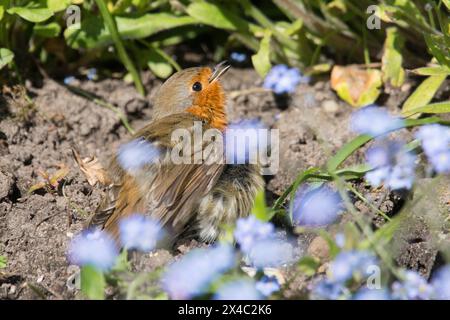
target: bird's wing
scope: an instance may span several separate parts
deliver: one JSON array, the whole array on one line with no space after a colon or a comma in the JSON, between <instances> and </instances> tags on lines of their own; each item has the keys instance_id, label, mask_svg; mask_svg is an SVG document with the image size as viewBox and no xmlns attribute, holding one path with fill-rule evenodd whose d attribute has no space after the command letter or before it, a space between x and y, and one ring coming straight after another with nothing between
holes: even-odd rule
<instances>
[{"instance_id":1,"label":"bird's wing","mask_svg":"<svg viewBox=\"0 0 450 320\"><path fill-rule=\"evenodd\" d=\"M142 138L157 145L163 153L158 162L146 165L139 172L132 174L125 172L118 163L117 159L113 159L110 170L114 179L103 201L90 221L90 226L101 225L118 240L118 224L119 220L133 213L141 213L148 214L158 220L164 225L178 234L182 232L187 225L194 217L200 199L209 192L216 183L224 168L224 164L219 163L207 164L203 163L199 164L175 164L171 158L171 151L176 143L172 141L171 136L174 129L178 128L187 130L193 139L194 134L193 123L200 120L192 115L185 113L166 117L153 122L135 134L134 139ZM188 157L193 161L195 153L191 152ZM207 125L203 125L203 130L208 129Z\"/></svg>"}]
</instances>

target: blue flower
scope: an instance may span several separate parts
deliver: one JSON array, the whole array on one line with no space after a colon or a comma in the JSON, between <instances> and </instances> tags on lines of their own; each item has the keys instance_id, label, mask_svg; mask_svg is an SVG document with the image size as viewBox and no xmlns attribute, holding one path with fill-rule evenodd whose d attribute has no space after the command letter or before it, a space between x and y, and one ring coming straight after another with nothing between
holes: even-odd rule
<instances>
[{"instance_id":1,"label":"blue flower","mask_svg":"<svg viewBox=\"0 0 450 320\"><path fill-rule=\"evenodd\" d=\"M345 239L345 235L343 233L339 233L335 235L335 241L336 245L340 248L343 248L345 245L346 240Z\"/></svg>"},{"instance_id":2,"label":"blue flower","mask_svg":"<svg viewBox=\"0 0 450 320\"><path fill-rule=\"evenodd\" d=\"M96 80L98 78L97 73L97 69L95 68L91 68L88 70L87 77L88 79L92 81L92 80Z\"/></svg>"},{"instance_id":3,"label":"blue flower","mask_svg":"<svg viewBox=\"0 0 450 320\"><path fill-rule=\"evenodd\" d=\"M316 227L330 224L336 221L342 208L342 203L341 198L338 193L334 191L328 186L324 186L313 190L305 192L304 188L297 190L293 203L293 217L296 224L302 226Z\"/></svg>"},{"instance_id":4,"label":"blue flower","mask_svg":"<svg viewBox=\"0 0 450 320\"><path fill-rule=\"evenodd\" d=\"M405 122L401 119L390 115L385 108L378 107L377 105L370 105L353 113L351 119L350 125L352 130L353 131L360 134L368 134L374 136L382 135L388 132L402 127Z\"/></svg>"},{"instance_id":5,"label":"blue flower","mask_svg":"<svg viewBox=\"0 0 450 320\"><path fill-rule=\"evenodd\" d=\"M416 159L415 155L402 149L402 145L397 142L383 141L382 143L369 149L366 154L367 162L374 170L367 172L365 176L366 180L371 184L375 186L379 186L382 184L386 184L386 186L394 190L403 188L410 189L413 184L415 175Z\"/></svg>"},{"instance_id":6,"label":"blue flower","mask_svg":"<svg viewBox=\"0 0 450 320\"><path fill-rule=\"evenodd\" d=\"M361 278L365 278L370 275L370 266L377 265L377 258L370 253L366 251L344 251L339 253L331 263L329 269L329 276L330 280L343 283L349 280L354 277Z\"/></svg>"},{"instance_id":7,"label":"blue flower","mask_svg":"<svg viewBox=\"0 0 450 320\"><path fill-rule=\"evenodd\" d=\"M406 270L404 273L404 278L402 282L397 281L393 283L392 288L392 296L394 299L405 300L426 300L430 299L433 295L433 287L427 283L427 282L421 275L414 271Z\"/></svg>"},{"instance_id":8,"label":"blue flower","mask_svg":"<svg viewBox=\"0 0 450 320\"><path fill-rule=\"evenodd\" d=\"M450 171L450 150L448 150L436 154L432 157L429 158L429 160L432 165L436 171L436 172L441 173L449 173Z\"/></svg>"},{"instance_id":9,"label":"blue flower","mask_svg":"<svg viewBox=\"0 0 450 320\"><path fill-rule=\"evenodd\" d=\"M248 251L248 255L247 257L251 265L259 269L270 267L276 267L291 263L294 259L294 253L293 246L285 240L271 238L267 239L258 240Z\"/></svg>"},{"instance_id":10,"label":"blue flower","mask_svg":"<svg viewBox=\"0 0 450 320\"><path fill-rule=\"evenodd\" d=\"M348 289L341 283L329 280L330 279L324 279L317 283L311 291L311 299L329 300L333 300L342 299L346 298L349 294Z\"/></svg>"},{"instance_id":11,"label":"blue flower","mask_svg":"<svg viewBox=\"0 0 450 320\"><path fill-rule=\"evenodd\" d=\"M236 228L234 232L234 236L242 251L248 253L255 244L260 241L266 239L273 237L274 233L274 227L272 223L263 222L255 217L254 215L251 215L246 218L241 218L237 221Z\"/></svg>"},{"instance_id":12,"label":"blue flower","mask_svg":"<svg viewBox=\"0 0 450 320\"><path fill-rule=\"evenodd\" d=\"M420 128L416 135L417 139L421 140L423 149L429 161L438 173L450 173L450 128L442 125L436 124L427 125Z\"/></svg>"},{"instance_id":13,"label":"blue flower","mask_svg":"<svg viewBox=\"0 0 450 320\"><path fill-rule=\"evenodd\" d=\"M276 277L272 276L271 277L267 276L263 276L256 284L256 288L263 296L267 297L280 290L280 285Z\"/></svg>"},{"instance_id":14,"label":"blue flower","mask_svg":"<svg viewBox=\"0 0 450 320\"><path fill-rule=\"evenodd\" d=\"M281 94L290 93L294 92L297 85L301 83L309 83L311 77L303 76L297 68L290 68L285 65L275 65L269 72L266 76L263 86L265 88L273 90L277 94Z\"/></svg>"},{"instance_id":15,"label":"blue flower","mask_svg":"<svg viewBox=\"0 0 450 320\"><path fill-rule=\"evenodd\" d=\"M259 291L257 289L255 284L253 280L247 279L240 279L231 281L219 287L214 296L214 300L259 300L263 298Z\"/></svg>"},{"instance_id":16,"label":"blue flower","mask_svg":"<svg viewBox=\"0 0 450 320\"><path fill-rule=\"evenodd\" d=\"M142 138L138 138L120 146L117 156L117 160L123 169L132 173L147 164L150 164L156 162L160 156L160 152L158 148L153 145Z\"/></svg>"},{"instance_id":17,"label":"blue flower","mask_svg":"<svg viewBox=\"0 0 450 320\"><path fill-rule=\"evenodd\" d=\"M244 120L232 123L230 123L225 132L225 136L224 138L225 144L226 164L256 164L258 161L258 150L266 151L268 147L267 134L266 132L259 130L265 128L259 120L253 119L251 120Z\"/></svg>"},{"instance_id":18,"label":"blue flower","mask_svg":"<svg viewBox=\"0 0 450 320\"><path fill-rule=\"evenodd\" d=\"M390 300L390 296L388 290L384 289L374 289L362 288L364 289L360 289L354 296L353 299L356 300Z\"/></svg>"},{"instance_id":19,"label":"blue flower","mask_svg":"<svg viewBox=\"0 0 450 320\"><path fill-rule=\"evenodd\" d=\"M168 293L172 299L189 299L206 293L211 283L218 278L221 274L234 266L236 262L234 250L231 246L225 245L218 245L220 246L203 249L195 249L188 253L178 261L168 267L162 278L162 286Z\"/></svg>"},{"instance_id":20,"label":"blue flower","mask_svg":"<svg viewBox=\"0 0 450 320\"><path fill-rule=\"evenodd\" d=\"M435 299L446 300L450 300L450 265L446 265L448 266L441 267L436 273L433 277L431 284L433 288L434 294L433 298Z\"/></svg>"},{"instance_id":21,"label":"blue flower","mask_svg":"<svg viewBox=\"0 0 450 320\"><path fill-rule=\"evenodd\" d=\"M136 214L123 219L119 222L120 237L123 246L128 249L136 249L145 252L149 252L156 248L157 243L163 236L162 228L158 222L152 219L139 214Z\"/></svg>"},{"instance_id":22,"label":"blue flower","mask_svg":"<svg viewBox=\"0 0 450 320\"><path fill-rule=\"evenodd\" d=\"M232 52L230 56L232 60L236 61L236 62L240 63L244 62L247 58L247 55L244 53L236 52Z\"/></svg>"},{"instance_id":23,"label":"blue flower","mask_svg":"<svg viewBox=\"0 0 450 320\"><path fill-rule=\"evenodd\" d=\"M73 84L76 80L77 79L73 76L67 76L69 77L65 77L63 81L65 85L69 85Z\"/></svg>"},{"instance_id":24,"label":"blue flower","mask_svg":"<svg viewBox=\"0 0 450 320\"><path fill-rule=\"evenodd\" d=\"M79 266L90 265L95 267L103 271L107 270L114 266L117 257L119 253L118 249L113 239L109 234L98 229L83 232L76 236L70 243L68 254L70 262Z\"/></svg>"}]
</instances>

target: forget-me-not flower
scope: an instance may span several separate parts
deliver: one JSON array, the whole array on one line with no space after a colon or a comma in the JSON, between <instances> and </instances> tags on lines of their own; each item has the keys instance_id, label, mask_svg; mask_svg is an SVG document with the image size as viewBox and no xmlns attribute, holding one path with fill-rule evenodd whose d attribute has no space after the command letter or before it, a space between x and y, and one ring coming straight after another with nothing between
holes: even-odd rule
<instances>
[{"instance_id":1,"label":"forget-me-not flower","mask_svg":"<svg viewBox=\"0 0 450 320\"><path fill-rule=\"evenodd\" d=\"M234 280L224 284L218 288L214 296L214 300L259 300L263 298L261 294L257 289L254 281L250 279L237 279L239 280Z\"/></svg>"},{"instance_id":2,"label":"forget-me-not flower","mask_svg":"<svg viewBox=\"0 0 450 320\"><path fill-rule=\"evenodd\" d=\"M310 77L302 75L300 71L296 68L289 68L288 66L280 64L273 67L266 76L264 82L263 87L268 89L272 89L276 94L281 94L290 93L294 92L297 85L301 83L309 83Z\"/></svg>"},{"instance_id":3,"label":"forget-me-not flower","mask_svg":"<svg viewBox=\"0 0 450 320\"><path fill-rule=\"evenodd\" d=\"M90 265L95 267L100 270L105 271L114 266L117 257L119 253L118 249L112 237L107 233L98 229L85 231L77 235L70 243L68 253L69 259L71 263L81 266Z\"/></svg>"},{"instance_id":4,"label":"forget-me-not flower","mask_svg":"<svg viewBox=\"0 0 450 320\"><path fill-rule=\"evenodd\" d=\"M367 162L374 169L366 173L365 178L371 185L378 186L384 184L388 187L394 190L403 188L408 189L412 187L415 177L416 157L413 153L405 151L401 143L388 141L384 141L369 149L366 154Z\"/></svg>"},{"instance_id":5,"label":"forget-me-not flower","mask_svg":"<svg viewBox=\"0 0 450 320\"><path fill-rule=\"evenodd\" d=\"M179 260L168 267L162 278L162 286L172 299L191 299L195 297L206 293L210 284L224 273L235 265L236 261L234 250L230 245L220 245L219 246L202 249L195 249L188 253Z\"/></svg>"},{"instance_id":6,"label":"forget-me-not flower","mask_svg":"<svg viewBox=\"0 0 450 320\"><path fill-rule=\"evenodd\" d=\"M392 284L392 296L394 299L405 300L427 300L432 298L433 294L433 287L418 273L409 269L404 272L404 277L403 281L397 281Z\"/></svg>"},{"instance_id":7,"label":"forget-me-not flower","mask_svg":"<svg viewBox=\"0 0 450 320\"><path fill-rule=\"evenodd\" d=\"M234 232L234 236L242 251L248 253L256 243L262 240L267 239L273 237L274 233L274 228L273 224L268 222L264 222L258 219L253 215L251 215L246 218L241 218L237 221L236 228Z\"/></svg>"},{"instance_id":8,"label":"forget-me-not flower","mask_svg":"<svg viewBox=\"0 0 450 320\"><path fill-rule=\"evenodd\" d=\"M450 127L445 126L437 124L432 124L421 127L415 136L422 142L422 147L429 161L432 165L436 172L441 173L450 173Z\"/></svg>"},{"instance_id":9,"label":"forget-me-not flower","mask_svg":"<svg viewBox=\"0 0 450 320\"><path fill-rule=\"evenodd\" d=\"M401 119L390 115L385 108L380 107L376 105L370 105L358 110L352 114L351 119L351 124L350 124L352 131L361 134L368 134L372 136L376 136L384 134L388 132L402 127L405 122Z\"/></svg>"},{"instance_id":10,"label":"forget-me-not flower","mask_svg":"<svg viewBox=\"0 0 450 320\"><path fill-rule=\"evenodd\" d=\"M329 187L327 185L313 190L305 192L304 188L298 189L293 202L293 217L296 224L301 226L316 227L328 225L336 221L342 208L342 201L340 195Z\"/></svg>"},{"instance_id":11,"label":"forget-me-not flower","mask_svg":"<svg viewBox=\"0 0 450 320\"><path fill-rule=\"evenodd\" d=\"M120 238L123 246L128 249L136 249L145 252L149 252L155 249L158 241L162 238L163 234L161 226L157 221L139 214L135 214L121 220L119 223Z\"/></svg>"},{"instance_id":12,"label":"forget-me-not flower","mask_svg":"<svg viewBox=\"0 0 450 320\"><path fill-rule=\"evenodd\" d=\"M377 265L377 261L376 257L369 252L365 251L359 251L353 250L351 251L343 251L339 253L331 263L328 271L329 273L329 279L336 282L341 282L343 283L355 277L360 278L365 278L370 275L371 270L370 269L371 266Z\"/></svg>"}]
</instances>

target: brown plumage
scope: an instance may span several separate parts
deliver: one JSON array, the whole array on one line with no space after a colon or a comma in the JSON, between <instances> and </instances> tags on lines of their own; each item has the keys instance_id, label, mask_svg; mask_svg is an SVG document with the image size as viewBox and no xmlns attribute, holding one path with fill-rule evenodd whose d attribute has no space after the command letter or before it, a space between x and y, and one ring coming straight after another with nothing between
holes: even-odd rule
<instances>
[{"instance_id":1,"label":"brown plumage","mask_svg":"<svg viewBox=\"0 0 450 320\"><path fill-rule=\"evenodd\" d=\"M249 214L257 191L263 188L264 184L257 165L230 165L222 163L174 164L169 156L175 143L170 140L173 130L182 128L188 130L193 136L193 126L195 121L203 121L203 131L211 128L223 131L228 123L225 114L225 97L218 78L229 68L221 64L213 72L208 68L191 68L176 73L162 85L155 100L154 111L154 120L135 134L132 139L143 138L159 148L162 152L157 162L145 165L132 174L121 168L116 158L112 159L109 170L112 181L102 202L89 222L89 227L101 226L118 240L118 223L122 218L135 213L146 214L160 221L175 237L190 232L197 235L204 241L212 241L216 239L221 225L232 223L238 218Z\"/></svg>"}]
</instances>

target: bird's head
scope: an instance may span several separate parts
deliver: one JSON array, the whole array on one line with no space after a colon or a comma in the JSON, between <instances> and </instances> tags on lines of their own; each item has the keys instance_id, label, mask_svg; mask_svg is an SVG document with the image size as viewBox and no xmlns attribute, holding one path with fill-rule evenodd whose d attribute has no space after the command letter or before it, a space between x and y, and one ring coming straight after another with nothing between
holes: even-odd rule
<instances>
[{"instance_id":1,"label":"bird's head","mask_svg":"<svg viewBox=\"0 0 450 320\"><path fill-rule=\"evenodd\" d=\"M189 68L178 72L173 75L162 85L157 94L154 107L154 119L158 119L176 113L188 112L197 116L209 123L213 127L222 130L227 126L225 111L225 97L224 92L219 80L222 75L229 69L230 65L225 61L217 65L212 71L209 67L201 67Z\"/></svg>"}]
</instances>

